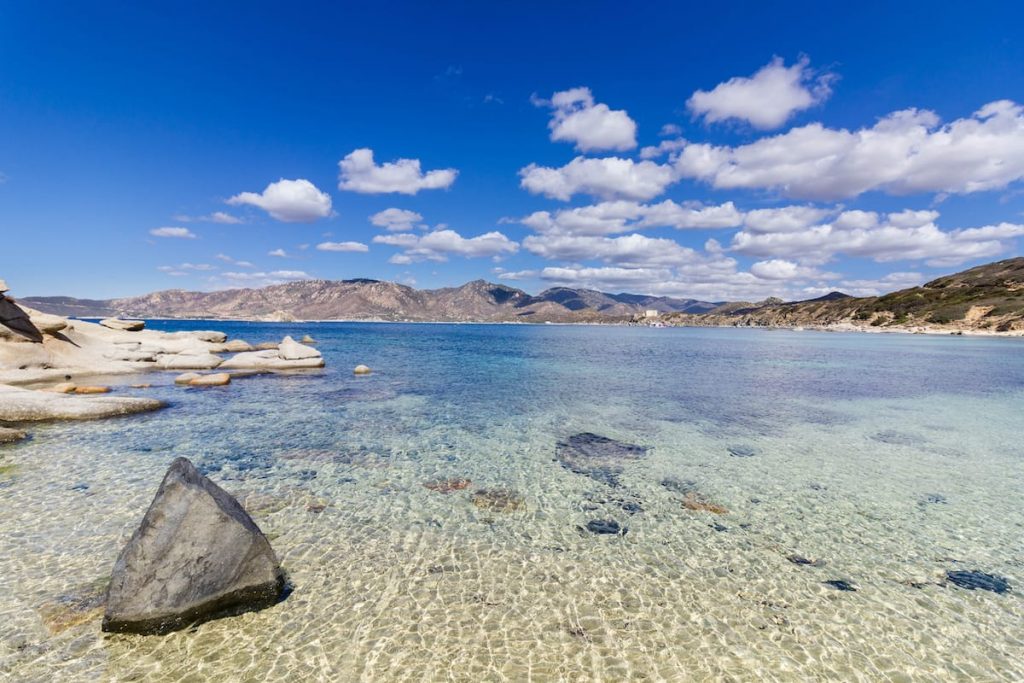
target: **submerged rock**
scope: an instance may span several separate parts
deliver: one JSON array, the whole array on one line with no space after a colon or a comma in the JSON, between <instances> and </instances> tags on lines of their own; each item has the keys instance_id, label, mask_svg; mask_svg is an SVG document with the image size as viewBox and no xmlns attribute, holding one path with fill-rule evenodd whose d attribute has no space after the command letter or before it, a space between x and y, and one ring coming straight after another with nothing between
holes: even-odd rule
<instances>
[{"instance_id":1,"label":"submerged rock","mask_svg":"<svg viewBox=\"0 0 1024 683\"><path fill-rule=\"evenodd\" d=\"M5 444L17 442L23 440L28 437L27 433L21 430L10 428L0 426L0 444Z\"/></svg>"},{"instance_id":2,"label":"submerged rock","mask_svg":"<svg viewBox=\"0 0 1024 683\"><path fill-rule=\"evenodd\" d=\"M697 487L696 482L689 480L681 480L671 477L666 477L659 483L665 488L675 493L686 494L696 491Z\"/></svg>"},{"instance_id":3,"label":"submerged rock","mask_svg":"<svg viewBox=\"0 0 1024 683\"><path fill-rule=\"evenodd\" d=\"M102 629L110 632L165 633L207 620L271 606L280 599L285 587L284 575L270 543L236 499L197 471L189 460L178 457L170 467L140 525L117 559L107 594L107 602Z\"/></svg>"},{"instance_id":4,"label":"submerged rock","mask_svg":"<svg viewBox=\"0 0 1024 683\"><path fill-rule=\"evenodd\" d=\"M41 605L39 611L41 619L51 634L58 634L68 629L97 619L102 615L105 598L105 589L109 579L105 577L63 594Z\"/></svg>"},{"instance_id":5,"label":"submerged rock","mask_svg":"<svg viewBox=\"0 0 1024 683\"><path fill-rule=\"evenodd\" d=\"M704 511L716 514L728 514L729 510L725 507L709 500L702 494L696 491L691 491L685 495L682 505L685 509L695 511Z\"/></svg>"},{"instance_id":6,"label":"submerged rock","mask_svg":"<svg viewBox=\"0 0 1024 683\"><path fill-rule=\"evenodd\" d=\"M318 342L308 334L305 334L300 341L303 344L314 344Z\"/></svg>"},{"instance_id":7,"label":"submerged rock","mask_svg":"<svg viewBox=\"0 0 1024 683\"><path fill-rule=\"evenodd\" d=\"M752 457L758 454L758 450L753 446L741 444L728 445L727 450L731 456L745 458Z\"/></svg>"},{"instance_id":8,"label":"submerged rock","mask_svg":"<svg viewBox=\"0 0 1024 683\"><path fill-rule=\"evenodd\" d=\"M892 445L909 446L919 446L926 439L915 435L895 430L885 430L872 435L870 438L878 442Z\"/></svg>"},{"instance_id":9,"label":"submerged rock","mask_svg":"<svg viewBox=\"0 0 1024 683\"><path fill-rule=\"evenodd\" d=\"M921 502L922 505L931 504L947 504L948 502L947 498L944 495L935 493L937 494L929 494L922 499Z\"/></svg>"},{"instance_id":10,"label":"submerged rock","mask_svg":"<svg viewBox=\"0 0 1024 683\"><path fill-rule=\"evenodd\" d=\"M821 582L841 591L856 592L857 588L848 581L839 579L824 581Z\"/></svg>"},{"instance_id":11,"label":"submerged rock","mask_svg":"<svg viewBox=\"0 0 1024 683\"><path fill-rule=\"evenodd\" d=\"M597 519L587 522L586 529L592 533L602 535L607 534L620 535L624 535L628 532L628 528L621 526L617 521Z\"/></svg>"},{"instance_id":12,"label":"submerged rock","mask_svg":"<svg viewBox=\"0 0 1024 683\"><path fill-rule=\"evenodd\" d=\"M511 512L525 507L525 501L519 493L511 489L481 489L474 492L472 496L472 502L477 508L499 512Z\"/></svg>"},{"instance_id":13,"label":"submerged rock","mask_svg":"<svg viewBox=\"0 0 1024 683\"><path fill-rule=\"evenodd\" d=\"M949 571L946 576L947 580L958 587L970 590L979 589L999 593L1005 593L1011 591L1009 581L1002 577L975 570L973 571Z\"/></svg>"},{"instance_id":14,"label":"submerged rock","mask_svg":"<svg viewBox=\"0 0 1024 683\"><path fill-rule=\"evenodd\" d=\"M619 476L623 471L623 462L641 459L647 454L647 447L626 443L591 433L579 433L556 443L556 458L563 467L575 473L586 476L614 487L619 485Z\"/></svg>"},{"instance_id":15,"label":"submerged rock","mask_svg":"<svg viewBox=\"0 0 1024 683\"><path fill-rule=\"evenodd\" d=\"M797 565L806 566L821 567L826 565L825 560L812 560L802 556L794 554L790 554L786 559L790 562Z\"/></svg>"},{"instance_id":16,"label":"submerged rock","mask_svg":"<svg viewBox=\"0 0 1024 683\"><path fill-rule=\"evenodd\" d=\"M451 479L435 480L424 482L423 486L429 490L446 494L454 491L466 489L471 484L471 480L463 478L455 478Z\"/></svg>"}]
</instances>

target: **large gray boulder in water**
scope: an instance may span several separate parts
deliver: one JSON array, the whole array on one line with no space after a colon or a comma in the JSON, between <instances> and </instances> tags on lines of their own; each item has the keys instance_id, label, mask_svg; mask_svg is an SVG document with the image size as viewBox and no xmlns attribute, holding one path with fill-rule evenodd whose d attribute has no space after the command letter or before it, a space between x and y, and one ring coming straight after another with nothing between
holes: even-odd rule
<instances>
[{"instance_id":1,"label":"large gray boulder in water","mask_svg":"<svg viewBox=\"0 0 1024 683\"><path fill-rule=\"evenodd\" d=\"M178 457L170 467L141 524L121 553L113 569L102 627L104 631L161 634L211 619L263 608L278 602L284 591L285 579L275 554L266 538L237 500L197 471L188 459Z\"/></svg>"}]
</instances>

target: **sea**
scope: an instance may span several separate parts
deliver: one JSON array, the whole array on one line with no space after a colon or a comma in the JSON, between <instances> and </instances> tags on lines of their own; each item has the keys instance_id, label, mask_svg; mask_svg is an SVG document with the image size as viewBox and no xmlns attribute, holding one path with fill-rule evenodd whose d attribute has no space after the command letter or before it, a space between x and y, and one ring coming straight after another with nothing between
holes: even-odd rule
<instances>
[{"instance_id":1,"label":"sea","mask_svg":"<svg viewBox=\"0 0 1024 683\"><path fill-rule=\"evenodd\" d=\"M1024 346L1020 339L770 330L608 326L150 321L150 329L216 329L253 343L311 334L327 363L322 370L240 376L224 387L190 388L173 385L173 373L94 378L121 395L161 398L168 406L158 412L115 419L30 425L30 441L0 448L0 681L42 681L1024 681ZM102 597L115 559L145 512L170 462L181 455L242 502L269 539L290 579L288 598L265 610L209 622L162 637L101 633ZM372 367L370 376L353 375L357 363Z\"/></svg>"}]
</instances>

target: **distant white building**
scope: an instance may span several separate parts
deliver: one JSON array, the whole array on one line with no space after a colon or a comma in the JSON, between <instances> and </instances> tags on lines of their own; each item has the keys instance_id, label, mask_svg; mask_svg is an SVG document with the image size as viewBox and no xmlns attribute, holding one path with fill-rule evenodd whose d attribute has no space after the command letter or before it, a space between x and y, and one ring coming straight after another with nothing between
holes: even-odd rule
<instances>
[{"instance_id":1,"label":"distant white building","mask_svg":"<svg viewBox=\"0 0 1024 683\"><path fill-rule=\"evenodd\" d=\"M655 318L659 316L659 311L654 309L649 309L645 311L645 317L648 318Z\"/></svg>"}]
</instances>

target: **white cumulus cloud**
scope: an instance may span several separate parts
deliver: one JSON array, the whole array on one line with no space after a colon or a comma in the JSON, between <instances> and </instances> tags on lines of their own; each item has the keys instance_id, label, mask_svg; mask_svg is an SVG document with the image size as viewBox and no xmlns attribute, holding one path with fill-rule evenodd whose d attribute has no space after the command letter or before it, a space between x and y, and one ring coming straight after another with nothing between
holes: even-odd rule
<instances>
[{"instance_id":1,"label":"white cumulus cloud","mask_svg":"<svg viewBox=\"0 0 1024 683\"><path fill-rule=\"evenodd\" d=\"M262 193L243 192L227 200L229 205L252 205L264 210L277 220L284 222L311 222L330 215L332 203L330 196L316 188L310 181L304 179L290 180L282 179L268 185Z\"/></svg>"},{"instance_id":2,"label":"white cumulus cloud","mask_svg":"<svg viewBox=\"0 0 1024 683\"><path fill-rule=\"evenodd\" d=\"M392 232L412 231L423 219L422 215L414 211L395 208L388 208L375 214L370 217L371 224L375 226L380 227Z\"/></svg>"},{"instance_id":3,"label":"white cumulus cloud","mask_svg":"<svg viewBox=\"0 0 1024 683\"><path fill-rule=\"evenodd\" d=\"M340 161L339 189L368 194L395 193L414 195L421 190L446 189L453 184L458 173L456 169L441 169L422 172L420 160L400 158L392 162L386 162L379 165L375 163L373 149L361 148L353 151Z\"/></svg>"},{"instance_id":4,"label":"white cumulus cloud","mask_svg":"<svg viewBox=\"0 0 1024 683\"><path fill-rule=\"evenodd\" d=\"M636 124L624 110L612 110L606 104L596 103L589 88L579 87L554 93L550 101L534 99L535 104L549 106L554 110L549 125L552 141L573 142L579 151L588 152L603 150L625 151L636 147Z\"/></svg>"},{"instance_id":5,"label":"white cumulus cloud","mask_svg":"<svg viewBox=\"0 0 1024 683\"><path fill-rule=\"evenodd\" d=\"M809 108L824 101L831 94L830 85L835 76L827 73L817 74L810 69L808 58L803 58L788 68L780 57L776 57L751 77L735 77L718 85L710 91L697 91L688 99L687 106L695 116L703 117L706 122L717 122L732 119L744 121L759 129L771 129L780 127L795 113Z\"/></svg>"},{"instance_id":6,"label":"white cumulus cloud","mask_svg":"<svg viewBox=\"0 0 1024 683\"><path fill-rule=\"evenodd\" d=\"M815 123L736 147L690 143L673 158L679 177L700 179L719 189L773 189L787 196L811 199L837 199L853 197L874 190L896 195L923 193L946 193L963 194L1003 188L1024 177L1024 107L1004 99L987 104L969 116L941 126L935 112L912 109L891 113L869 128L854 130L834 129Z\"/></svg>"},{"instance_id":7,"label":"white cumulus cloud","mask_svg":"<svg viewBox=\"0 0 1024 683\"><path fill-rule=\"evenodd\" d=\"M871 259L877 262L906 261L923 261L932 266L954 266L969 261L996 256L1008 250L1012 239L1024 235L1024 225L1007 222L974 228L942 230L933 222L939 215L933 211L906 211L880 215L874 212L854 210L840 213L831 221L805 225L796 229L784 224L777 231L743 229L734 235L731 246L733 251L754 256L793 260L806 264L825 263L840 254Z\"/></svg>"},{"instance_id":8,"label":"white cumulus cloud","mask_svg":"<svg viewBox=\"0 0 1024 683\"><path fill-rule=\"evenodd\" d=\"M521 187L534 194L541 194L555 199L568 200L575 194L587 194L605 199L621 199L648 200L662 193L668 185L676 180L672 167L645 160L640 162L620 157L588 158L580 156L560 168L544 167L532 164L520 170Z\"/></svg>"},{"instance_id":9,"label":"white cumulus cloud","mask_svg":"<svg viewBox=\"0 0 1024 683\"><path fill-rule=\"evenodd\" d=\"M374 236L373 242L402 248L404 251L390 259L391 263L404 264L420 261L431 261L442 262L447 260L449 255L456 255L468 258L487 257L497 258L515 253L518 249L518 244L499 232L494 231L470 238L463 237L456 231L449 229L438 229L423 235L400 233Z\"/></svg>"},{"instance_id":10,"label":"white cumulus cloud","mask_svg":"<svg viewBox=\"0 0 1024 683\"><path fill-rule=\"evenodd\" d=\"M519 221L537 232L548 233L557 232L578 235L606 235L653 227L673 227L679 229L703 228L708 229L739 227L743 222L743 215L732 202L708 206L697 203L677 203L669 199L654 205L625 200L617 200L553 212L537 211Z\"/></svg>"}]
</instances>

